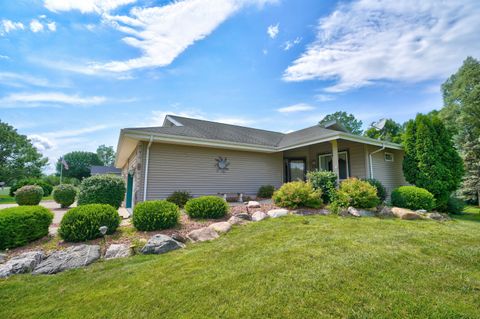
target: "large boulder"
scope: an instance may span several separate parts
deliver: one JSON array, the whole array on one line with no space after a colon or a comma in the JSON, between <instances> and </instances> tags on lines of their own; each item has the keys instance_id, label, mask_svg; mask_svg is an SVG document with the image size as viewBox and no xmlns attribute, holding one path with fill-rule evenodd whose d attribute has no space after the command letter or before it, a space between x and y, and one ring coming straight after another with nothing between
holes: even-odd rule
<instances>
[{"instance_id":1,"label":"large boulder","mask_svg":"<svg viewBox=\"0 0 480 319\"><path fill-rule=\"evenodd\" d=\"M200 242L207 241L215 239L219 237L218 233L213 229L208 227L205 227L189 232L187 236L191 241L196 242Z\"/></svg>"},{"instance_id":2,"label":"large boulder","mask_svg":"<svg viewBox=\"0 0 480 319\"><path fill-rule=\"evenodd\" d=\"M241 219L248 221L251 221L251 217L248 213L244 212L240 212L242 213L235 214L234 216Z\"/></svg>"},{"instance_id":3,"label":"large boulder","mask_svg":"<svg viewBox=\"0 0 480 319\"><path fill-rule=\"evenodd\" d=\"M185 247L184 244L166 235L158 234L153 236L149 239L147 243L140 251L144 254L162 254L167 252Z\"/></svg>"},{"instance_id":4,"label":"large boulder","mask_svg":"<svg viewBox=\"0 0 480 319\"><path fill-rule=\"evenodd\" d=\"M421 215L409 209L396 207L392 207L391 210L394 216L395 216L401 219L408 220L413 220L422 219Z\"/></svg>"},{"instance_id":5,"label":"large boulder","mask_svg":"<svg viewBox=\"0 0 480 319\"><path fill-rule=\"evenodd\" d=\"M392 208L388 206L384 206L377 214L378 214L378 217L384 218L388 218L397 217L393 214L392 209Z\"/></svg>"},{"instance_id":6,"label":"large boulder","mask_svg":"<svg viewBox=\"0 0 480 319\"><path fill-rule=\"evenodd\" d=\"M174 233L171 235L172 239L173 239L177 241L182 243L186 243L188 239L183 235L180 233Z\"/></svg>"},{"instance_id":7,"label":"large boulder","mask_svg":"<svg viewBox=\"0 0 480 319\"><path fill-rule=\"evenodd\" d=\"M18 274L31 272L45 257L44 253L41 251L34 251L32 252L26 252L12 258L5 263L0 266L0 278L7 277L14 274Z\"/></svg>"},{"instance_id":8,"label":"large boulder","mask_svg":"<svg viewBox=\"0 0 480 319\"><path fill-rule=\"evenodd\" d=\"M438 221L446 221L450 220L450 217L446 214L444 214L436 212L431 212L433 213L427 213L425 216L429 219L435 220Z\"/></svg>"},{"instance_id":9,"label":"large boulder","mask_svg":"<svg viewBox=\"0 0 480 319\"><path fill-rule=\"evenodd\" d=\"M131 256L131 250L129 246L125 244L111 244L107 250L105 254L105 259L111 259L122 258Z\"/></svg>"},{"instance_id":10,"label":"large boulder","mask_svg":"<svg viewBox=\"0 0 480 319\"><path fill-rule=\"evenodd\" d=\"M252 214L252 221L256 221L254 222L260 221L268 217L268 215L261 211L257 211Z\"/></svg>"},{"instance_id":11,"label":"large boulder","mask_svg":"<svg viewBox=\"0 0 480 319\"><path fill-rule=\"evenodd\" d=\"M56 251L51 254L38 265L33 272L35 274L53 274L70 269L78 268L86 266L92 263L100 258L100 245L81 245L79 246L73 246L68 248L63 251Z\"/></svg>"},{"instance_id":12,"label":"large boulder","mask_svg":"<svg viewBox=\"0 0 480 319\"><path fill-rule=\"evenodd\" d=\"M241 225L247 223L248 221L244 219L240 218L236 216L233 216L229 218L228 223L229 223L233 225Z\"/></svg>"},{"instance_id":13,"label":"large boulder","mask_svg":"<svg viewBox=\"0 0 480 319\"><path fill-rule=\"evenodd\" d=\"M260 208L260 203L256 201L249 201L247 204L247 208L251 209L256 208Z\"/></svg>"},{"instance_id":14,"label":"large boulder","mask_svg":"<svg viewBox=\"0 0 480 319\"><path fill-rule=\"evenodd\" d=\"M227 222L218 222L207 226L212 229L218 233L225 233L231 230L232 224L231 224Z\"/></svg>"},{"instance_id":15,"label":"large boulder","mask_svg":"<svg viewBox=\"0 0 480 319\"><path fill-rule=\"evenodd\" d=\"M355 208L350 206L347 210L349 214L355 217L370 217L374 216L374 213L366 210L358 209Z\"/></svg>"},{"instance_id":16,"label":"large boulder","mask_svg":"<svg viewBox=\"0 0 480 319\"><path fill-rule=\"evenodd\" d=\"M267 213L270 217L275 218L286 216L288 215L289 211L286 209L272 209L274 210L269 210Z\"/></svg>"}]
</instances>

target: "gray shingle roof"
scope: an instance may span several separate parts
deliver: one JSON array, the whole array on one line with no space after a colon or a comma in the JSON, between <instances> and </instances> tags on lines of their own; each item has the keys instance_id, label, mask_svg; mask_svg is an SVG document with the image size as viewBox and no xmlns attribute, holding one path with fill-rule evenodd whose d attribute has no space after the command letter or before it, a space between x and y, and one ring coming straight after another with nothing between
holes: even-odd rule
<instances>
[{"instance_id":1,"label":"gray shingle roof","mask_svg":"<svg viewBox=\"0 0 480 319\"><path fill-rule=\"evenodd\" d=\"M136 130L144 132L199 138L257 145L275 147L286 147L301 142L319 138L337 133L337 131L318 126L314 126L297 131L285 134L283 133L234 125L170 115L167 116L184 126L175 126L169 127L165 126L159 127L128 128L127 130Z\"/></svg>"},{"instance_id":2,"label":"gray shingle roof","mask_svg":"<svg viewBox=\"0 0 480 319\"><path fill-rule=\"evenodd\" d=\"M121 170L115 167L107 166L92 166L91 165L90 170L91 175L95 175L110 174L120 175L121 174Z\"/></svg>"}]
</instances>

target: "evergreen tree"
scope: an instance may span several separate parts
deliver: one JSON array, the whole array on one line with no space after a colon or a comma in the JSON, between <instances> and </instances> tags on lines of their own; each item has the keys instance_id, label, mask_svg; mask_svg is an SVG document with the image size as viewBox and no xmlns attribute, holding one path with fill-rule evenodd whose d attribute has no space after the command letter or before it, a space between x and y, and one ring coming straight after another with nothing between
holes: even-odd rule
<instances>
[{"instance_id":1,"label":"evergreen tree","mask_svg":"<svg viewBox=\"0 0 480 319\"><path fill-rule=\"evenodd\" d=\"M437 208L441 210L445 210L450 194L459 188L463 174L463 162L453 144L450 132L445 127L442 122L438 117L418 114L415 119L408 122L405 135L405 156L403 164L403 169L406 180L410 183L428 190L435 196L437 203Z\"/></svg>"}]
</instances>

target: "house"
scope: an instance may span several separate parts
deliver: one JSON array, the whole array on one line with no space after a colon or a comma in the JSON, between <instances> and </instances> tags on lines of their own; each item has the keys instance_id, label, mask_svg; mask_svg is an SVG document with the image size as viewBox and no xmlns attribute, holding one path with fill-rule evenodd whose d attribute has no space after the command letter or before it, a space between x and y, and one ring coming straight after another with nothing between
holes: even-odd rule
<instances>
[{"instance_id":1,"label":"house","mask_svg":"<svg viewBox=\"0 0 480 319\"><path fill-rule=\"evenodd\" d=\"M115 167L111 166L97 166L93 165L95 166L90 166L90 172L91 176L98 175L106 174L121 175L121 170Z\"/></svg>"},{"instance_id":2,"label":"house","mask_svg":"<svg viewBox=\"0 0 480 319\"><path fill-rule=\"evenodd\" d=\"M122 170L122 176L126 179L127 187L126 207L132 207L136 202L165 198L176 190L187 190L194 196L230 193L241 193L254 196L261 185L272 185L278 188L282 183L305 178L306 172L317 169L335 171L340 180L350 177L366 178L372 177L381 181L389 193L393 188L406 183L402 171L403 151L401 145L350 134L338 122L332 122L322 126L318 125L289 133L283 133L170 115L167 115L161 127L127 128L121 130L117 150L116 167Z\"/></svg>"}]
</instances>

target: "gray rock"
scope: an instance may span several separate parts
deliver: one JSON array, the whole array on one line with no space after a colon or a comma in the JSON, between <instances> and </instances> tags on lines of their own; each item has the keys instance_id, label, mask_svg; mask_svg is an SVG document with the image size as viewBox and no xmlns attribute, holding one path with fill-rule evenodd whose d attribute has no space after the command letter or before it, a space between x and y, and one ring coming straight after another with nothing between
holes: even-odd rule
<instances>
[{"instance_id":1,"label":"gray rock","mask_svg":"<svg viewBox=\"0 0 480 319\"><path fill-rule=\"evenodd\" d=\"M247 208L251 209L252 208L260 208L260 203L256 201L249 201L247 204Z\"/></svg>"},{"instance_id":2,"label":"gray rock","mask_svg":"<svg viewBox=\"0 0 480 319\"><path fill-rule=\"evenodd\" d=\"M378 216L382 218L388 218L395 217L395 216L392 211L391 207L385 206L378 212Z\"/></svg>"},{"instance_id":3,"label":"gray rock","mask_svg":"<svg viewBox=\"0 0 480 319\"><path fill-rule=\"evenodd\" d=\"M218 233L225 233L231 230L232 224L231 224L227 222L219 222L209 225L208 227L212 229Z\"/></svg>"},{"instance_id":4,"label":"gray rock","mask_svg":"<svg viewBox=\"0 0 480 319\"><path fill-rule=\"evenodd\" d=\"M129 246L125 244L111 244L107 250L105 254L105 259L111 259L122 258L131 256L131 250Z\"/></svg>"},{"instance_id":5,"label":"gray rock","mask_svg":"<svg viewBox=\"0 0 480 319\"><path fill-rule=\"evenodd\" d=\"M243 213L239 213L235 215L236 217L244 220L251 221L251 217L248 213L242 212Z\"/></svg>"},{"instance_id":6,"label":"gray rock","mask_svg":"<svg viewBox=\"0 0 480 319\"><path fill-rule=\"evenodd\" d=\"M374 216L374 213L366 210L358 209L357 209L353 207L348 207L348 209L347 210L350 215L357 217L370 217Z\"/></svg>"},{"instance_id":7,"label":"gray rock","mask_svg":"<svg viewBox=\"0 0 480 319\"><path fill-rule=\"evenodd\" d=\"M6 260L6 256L8 256L4 253L0 253L0 264L4 262Z\"/></svg>"},{"instance_id":8,"label":"gray rock","mask_svg":"<svg viewBox=\"0 0 480 319\"><path fill-rule=\"evenodd\" d=\"M433 212L431 213L427 213L426 216L427 218L438 221L445 221L450 220L450 217L446 214L442 214L437 212Z\"/></svg>"},{"instance_id":9,"label":"gray rock","mask_svg":"<svg viewBox=\"0 0 480 319\"><path fill-rule=\"evenodd\" d=\"M268 217L268 215L261 211L257 211L252 214L252 221L256 221L254 222L260 221Z\"/></svg>"},{"instance_id":10,"label":"gray rock","mask_svg":"<svg viewBox=\"0 0 480 319\"><path fill-rule=\"evenodd\" d=\"M212 240L218 238L219 236L217 232L211 228L207 227L206 227L191 231L187 236L191 241L196 242L200 242Z\"/></svg>"},{"instance_id":11,"label":"gray rock","mask_svg":"<svg viewBox=\"0 0 480 319\"><path fill-rule=\"evenodd\" d=\"M149 239L147 243L140 251L144 254L162 254L167 252L185 247L184 244L166 235L158 234L153 236Z\"/></svg>"},{"instance_id":12,"label":"gray rock","mask_svg":"<svg viewBox=\"0 0 480 319\"><path fill-rule=\"evenodd\" d=\"M87 266L100 258L100 245L81 245L79 246L73 246L68 248L63 251L56 251L51 254L45 259L34 269L33 274L53 274L67 270Z\"/></svg>"},{"instance_id":13,"label":"gray rock","mask_svg":"<svg viewBox=\"0 0 480 319\"><path fill-rule=\"evenodd\" d=\"M275 218L286 216L287 216L289 211L286 209L274 209L267 212L267 213L270 217Z\"/></svg>"},{"instance_id":14,"label":"gray rock","mask_svg":"<svg viewBox=\"0 0 480 319\"><path fill-rule=\"evenodd\" d=\"M179 233L175 233L171 235L172 239L173 239L177 241L182 243L186 243L187 242L187 238L183 235Z\"/></svg>"},{"instance_id":15,"label":"gray rock","mask_svg":"<svg viewBox=\"0 0 480 319\"><path fill-rule=\"evenodd\" d=\"M238 216L233 216L228 220L228 224L229 223L233 225L241 225L247 223L247 220L242 219L237 217Z\"/></svg>"},{"instance_id":16,"label":"gray rock","mask_svg":"<svg viewBox=\"0 0 480 319\"><path fill-rule=\"evenodd\" d=\"M427 213L427 210L423 209L416 210L417 213L423 214Z\"/></svg>"},{"instance_id":17,"label":"gray rock","mask_svg":"<svg viewBox=\"0 0 480 319\"><path fill-rule=\"evenodd\" d=\"M417 213L411 210L403 208L396 207L392 207L391 209L394 216L395 216L401 219L407 220L411 220L422 219L422 217Z\"/></svg>"},{"instance_id":18,"label":"gray rock","mask_svg":"<svg viewBox=\"0 0 480 319\"><path fill-rule=\"evenodd\" d=\"M34 251L32 252L26 252L12 258L5 263L0 266L0 278L6 277L15 274L27 273L32 271L43 259L45 255L42 251Z\"/></svg>"}]
</instances>

